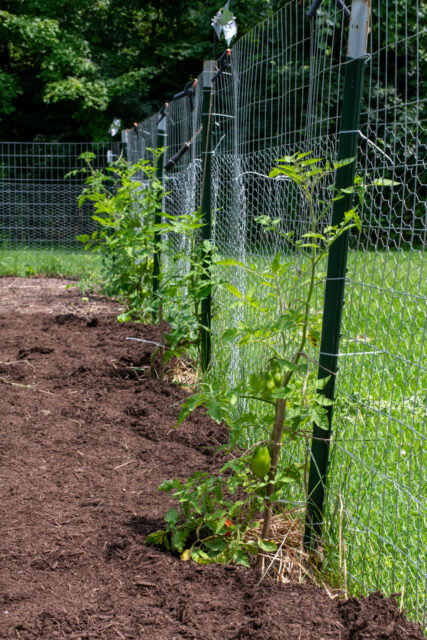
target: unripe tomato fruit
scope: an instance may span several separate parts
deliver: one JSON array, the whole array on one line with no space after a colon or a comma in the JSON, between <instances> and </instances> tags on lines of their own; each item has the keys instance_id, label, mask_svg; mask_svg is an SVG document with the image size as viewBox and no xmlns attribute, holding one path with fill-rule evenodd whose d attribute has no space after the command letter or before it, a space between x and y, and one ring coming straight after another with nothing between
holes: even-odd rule
<instances>
[{"instance_id":1,"label":"unripe tomato fruit","mask_svg":"<svg viewBox=\"0 0 427 640\"><path fill-rule=\"evenodd\" d=\"M276 372L274 375L274 380L276 387L280 387L282 382L282 375L280 372Z\"/></svg>"},{"instance_id":2,"label":"unripe tomato fruit","mask_svg":"<svg viewBox=\"0 0 427 640\"><path fill-rule=\"evenodd\" d=\"M269 379L265 384L265 388L267 392L270 392L274 390L276 386L275 383L275 382L273 379Z\"/></svg>"},{"instance_id":3,"label":"unripe tomato fruit","mask_svg":"<svg viewBox=\"0 0 427 640\"><path fill-rule=\"evenodd\" d=\"M262 478L268 474L270 468L271 462L270 452L268 447L264 445L256 446L251 462L251 469L255 476Z\"/></svg>"}]
</instances>

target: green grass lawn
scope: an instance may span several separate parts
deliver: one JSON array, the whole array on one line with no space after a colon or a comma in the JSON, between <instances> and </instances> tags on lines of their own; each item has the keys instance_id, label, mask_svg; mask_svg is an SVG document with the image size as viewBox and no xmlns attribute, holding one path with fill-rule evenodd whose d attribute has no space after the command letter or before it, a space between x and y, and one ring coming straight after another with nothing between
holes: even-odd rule
<instances>
[{"instance_id":1,"label":"green grass lawn","mask_svg":"<svg viewBox=\"0 0 427 640\"><path fill-rule=\"evenodd\" d=\"M351 254L349 262L349 283L344 311L342 353L338 382L335 412L335 443L333 447L330 486L329 519L338 512L341 500L344 505L341 533L347 544L346 570L356 583L391 593L402 592L405 605L420 617L425 614L427 529L426 424L427 379L426 334L427 265L420 252L368 252ZM335 515L332 539L332 548L339 537L338 520Z\"/></svg>"},{"instance_id":2,"label":"green grass lawn","mask_svg":"<svg viewBox=\"0 0 427 640\"><path fill-rule=\"evenodd\" d=\"M99 277L101 264L101 259L93 254L56 249L45 249L23 248L16 249L0 248L0 276L15 276L20 277L43 276L90 280Z\"/></svg>"}]
</instances>

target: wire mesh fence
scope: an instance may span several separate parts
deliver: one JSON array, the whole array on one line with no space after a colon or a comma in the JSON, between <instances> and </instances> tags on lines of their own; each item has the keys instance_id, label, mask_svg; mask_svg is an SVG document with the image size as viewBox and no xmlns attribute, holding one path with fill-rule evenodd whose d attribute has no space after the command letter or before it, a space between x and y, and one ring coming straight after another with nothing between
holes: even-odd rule
<instances>
[{"instance_id":1,"label":"wire mesh fence","mask_svg":"<svg viewBox=\"0 0 427 640\"><path fill-rule=\"evenodd\" d=\"M337 377L329 474L323 532L329 559L338 565L349 590L397 592L412 617L425 624L427 580L426 561L427 536L425 427L427 410L426 331L427 266L425 262L427 173L426 160L427 81L421 70L426 58L426 8L417 0L373 1L364 79L356 171L368 186L360 203L361 231L351 232ZM289 278L299 276L299 258L277 234L265 234L255 219L261 214L280 219L281 231L292 231L299 237L310 229L307 209L299 190L290 181L268 177L278 158L304 152L329 160L336 158L341 124L343 86L347 64L348 18L331 2L322 2L313 21L306 19L308 0L293 0L238 41L231 51L231 65L216 79L210 105L211 199L214 242L220 255L263 268L278 251L294 263ZM0 143L0 245L78 248L77 235L91 232L94 227L88 202L79 211L77 203L85 177L77 174L64 181L65 174L84 165L76 159L85 151L95 152L97 169L107 166L109 143ZM201 75L192 92L170 103L165 117L167 140L164 156L165 212L176 215L195 211L201 207L203 84ZM221 334L240 322L257 323L255 309L236 305L233 296L222 288L214 292L212 332L213 344L212 375L234 384L261 366L267 355L261 348L223 344ZM158 142L159 113L123 133L128 161L135 163L142 159L152 162ZM241 269L227 268L227 279L244 294L255 285ZM305 442L286 446L286 461L304 456ZM305 494L290 489L284 500L303 503ZM313 304L313 313L323 309L323 292L318 288ZM318 207L329 197L330 180L323 181ZM170 237L170 248L184 253L181 237ZM291 307L295 289L284 283L284 296ZM246 444L256 441L259 434L247 433ZM398 183L392 187L377 184L384 179ZM172 263L166 254L162 256L164 270ZM311 360L318 360L318 350L312 345Z\"/></svg>"},{"instance_id":2,"label":"wire mesh fence","mask_svg":"<svg viewBox=\"0 0 427 640\"><path fill-rule=\"evenodd\" d=\"M77 200L82 191L85 178L83 174L74 175L64 180L66 174L76 169L83 167L84 163L78 160L79 155L87 151L95 153L94 166L101 169L107 165L107 152L109 143L32 143L0 142L0 242L3 247L76 248L80 244L76 239L77 235L92 232L95 227L91 218L92 210L90 204L86 203L79 209Z\"/></svg>"},{"instance_id":3,"label":"wire mesh fence","mask_svg":"<svg viewBox=\"0 0 427 640\"><path fill-rule=\"evenodd\" d=\"M340 554L337 560L349 588L399 593L411 616L425 623L427 579L426 565L427 531L425 458L425 430L427 394L425 355L427 272L425 259L427 170L426 165L426 85L421 66L426 54L425 8L418 1L372 2L371 29L366 56L357 168L366 185L386 179L398 182L397 186L368 186L359 210L363 227L351 235L334 416L334 430L323 533L331 556ZM281 219L281 229L301 234L308 230L307 212L298 190L288 182L267 177L278 159L299 152L311 152L319 158L336 158L340 124L348 26L347 16L332 3L322 3L313 21L305 19L309 3L292 1L237 42L231 53L231 67L216 80L211 108L212 187L213 237L220 254L264 265L276 253L290 250L277 236L265 235L254 219L262 214ZM172 101L167 112L166 165L186 142L188 150L165 175L165 211L174 214L190 213L199 208L202 167L200 132L202 106L200 77L193 97ZM218 340L224 330L242 321L255 322L255 311L233 306L232 297L222 290L214 295L213 326L213 370L219 376L227 376L231 384L248 374L265 356L261 349L226 347ZM148 146L155 146L154 119L138 125L146 139L144 143L133 140L130 159L149 158ZM243 292L252 285L238 268L230 279ZM322 309L323 295L319 290L313 308ZM289 447L286 456L301 454Z\"/></svg>"}]
</instances>

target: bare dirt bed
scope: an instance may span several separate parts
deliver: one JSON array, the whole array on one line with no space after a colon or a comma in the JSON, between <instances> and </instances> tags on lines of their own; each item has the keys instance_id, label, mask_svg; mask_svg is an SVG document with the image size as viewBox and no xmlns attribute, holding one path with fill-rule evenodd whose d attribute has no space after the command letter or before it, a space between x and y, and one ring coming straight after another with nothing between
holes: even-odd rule
<instances>
[{"instance_id":1,"label":"bare dirt bed","mask_svg":"<svg viewBox=\"0 0 427 640\"><path fill-rule=\"evenodd\" d=\"M0 319L1 466L0 639L151 639L155 640L192 639L214 640L243 639L272 640L338 639L343 640L424 638L419 627L404 620L393 599L385 599L379 594L347 601L331 600L323 590L300 584L281 585L267 580L257 588L254 573L238 567L200 566L180 560L159 549L144 544L144 536L160 527L170 499L156 490L162 480L176 476L183 478L197 469L212 470L220 464L214 449L227 438L227 433L199 411L177 430L172 427L185 392L175 385L149 380L145 373L152 346L125 340L129 336L157 339L157 327L117 324L117 305L98 297L84 302L76 289L66 289L66 281L0 278L2 304Z\"/></svg>"}]
</instances>

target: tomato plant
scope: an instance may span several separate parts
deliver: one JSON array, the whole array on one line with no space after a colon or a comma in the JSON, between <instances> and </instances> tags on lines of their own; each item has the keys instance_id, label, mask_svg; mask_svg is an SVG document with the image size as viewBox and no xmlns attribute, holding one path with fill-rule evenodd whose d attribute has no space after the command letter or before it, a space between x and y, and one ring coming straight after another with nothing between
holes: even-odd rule
<instances>
[{"instance_id":1,"label":"tomato plant","mask_svg":"<svg viewBox=\"0 0 427 640\"><path fill-rule=\"evenodd\" d=\"M256 219L266 233L280 236L289 251L278 252L264 268L260 268L260 262L244 263L234 259L218 260L219 265L241 269L246 275L248 281L256 284L243 293L230 283L224 285L236 299L236 305L257 310L258 320L240 321L238 326L230 328L221 337L234 348L249 345L258 345L265 355L266 364L260 369L250 372L235 388L203 389L184 402L178 424L196 407L203 405L214 419L227 422L234 437L231 442L238 443L241 434L255 428L263 433L265 440L252 456L254 491L258 483L258 507L262 515L262 539L269 540L272 515L284 483L295 482L303 483L307 461L303 460L298 464L286 465L280 455L285 439L309 438L313 421L326 430L328 405L333 402L319 392L328 379L317 381L317 358L312 354L318 345L320 317L313 309L313 298L316 287L324 281L323 262L334 242L351 228L361 226L355 209L346 212L342 223L333 227L327 223L327 215L334 201L342 197L342 193L332 192L328 200L323 201L318 197L325 182L332 177L336 169L352 161L348 160L337 163L324 162L307 152L284 158L270 174L272 178L283 176L298 188L305 202L308 218L308 228L298 236L295 232L282 231L280 218L274 219L262 215ZM235 409L242 399L259 408L238 413Z\"/></svg>"},{"instance_id":2,"label":"tomato plant","mask_svg":"<svg viewBox=\"0 0 427 640\"><path fill-rule=\"evenodd\" d=\"M254 475L249 467L249 456L245 455L238 459L233 459L224 464L216 475L211 475L198 471L184 482L177 479L170 480L160 484L160 490L170 493L178 503L177 508L171 508L165 516L166 527L151 534L144 540L149 543L162 545L181 557L183 561L191 559L201 564L234 562L249 567L251 558L260 550L273 552L276 548L275 542L263 540L259 535L255 515L261 507L267 483L267 478L263 481Z\"/></svg>"},{"instance_id":3,"label":"tomato plant","mask_svg":"<svg viewBox=\"0 0 427 640\"><path fill-rule=\"evenodd\" d=\"M120 159L102 171L93 169L92 164L94 154L88 152L80 156L86 163L88 176L85 182L85 187L79 199L80 206L86 201L90 201L94 208L93 220L98 224L93 234L77 236L79 240L85 244L85 249L102 254L102 288L105 294L120 299L126 306L125 312L119 316L119 320L145 320L151 317L157 301L152 294L153 256L158 247L156 236L155 214L161 209L163 188L156 176L156 170L148 161L142 161L134 165L129 165L124 159ZM154 151L155 158L160 151Z\"/></svg>"},{"instance_id":4,"label":"tomato plant","mask_svg":"<svg viewBox=\"0 0 427 640\"><path fill-rule=\"evenodd\" d=\"M190 558L199 562L237 562L249 566L249 555L276 548L270 540L271 518L286 484L296 482L304 486L307 458L297 463L285 464L282 452L285 441L301 437L309 439L313 422L321 428L328 428L328 406L333 403L320 392L329 379L317 380L320 315L312 307L316 288L324 282L323 263L334 241L354 227L360 228L360 220L354 208L346 212L341 223L332 227L326 220L334 201L353 191L363 197L364 183L357 177L353 188L332 192L328 200L321 200L325 182L331 182L336 169L354 160L326 163L306 152L283 158L270 173L270 178L285 178L299 190L305 205L308 223L304 233L283 230L281 220L259 215L256 221L266 233L281 237L285 250L276 253L264 268L257 262L219 259L210 241L198 242L202 220L199 214L171 216L164 214L162 224L155 224L155 215L159 210L163 193L152 166L142 162L132 167L120 161L103 173L92 170L89 155L85 158L91 170L81 201L91 199L95 208L94 220L101 226L90 236L80 237L87 247L102 253L110 273L110 292L125 298L128 308L122 319L140 318L154 309L164 318L172 320L170 331L161 327L162 336L161 363L191 348L200 349L202 323L200 307L213 285L219 285L206 270L206 255L220 267L241 269L252 286L243 292L227 281L221 283L234 297L238 306L257 310L257 320L243 321L225 331L221 339L236 348L252 345L260 346L264 357L263 366L250 372L232 389L225 382L216 389L205 384L183 403L177 426L198 406L204 406L214 420L226 422L231 432L228 450L236 454L213 476L197 472L183 483L176 479L162 484L161 490L168 491L177 500L179 508L169 510L165 517L166 528L147 537L147 542L163 544L186 560ZM166 247L170 234L184 238L184 249L171 255L171 268L159 274L159 288L152 294L152 257L155 250ZM255 450L242 451L237 448L241 434L255 429L263 435ZM256 517L262 520L262 530L257 534ZM179 269L181 260L186 263L187 269ZM246 403L248 410L238 411Z\"/></svg>"},{"instance_id":5,"label":"tomato plant","mask_svg":"<svg viewBox=\"0 0 427 640\"><path fill-rule=\"evenodd\" d=\"M173 236L180 239L178 244L183 248L173 252L169 251L169 267L159 275L159 288L156 297L161 308L161 314L168 322L168 328L164 334L165 349L155 355L162 356L163 365L175 356L179 358L192 352L192 361L196 368L201 359L202 321L201 302L210 292L213 286L220 286L219 278L214 281L211 269L206 266L214 263L217 258L214 245L208 240L200 241L199 232L203 225L202 216L198 211L190 214L174 215L163 214L163 222L157 227L160 235L165 239L166 246L168 237ZM209 261L205 260L208 254Z\"/></svg>"}]
</instances>

